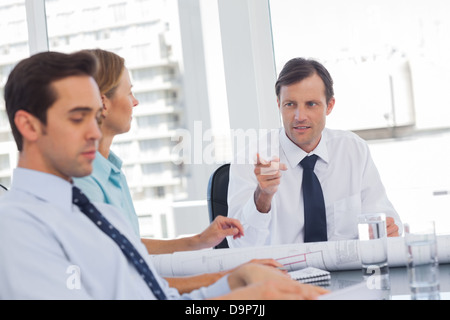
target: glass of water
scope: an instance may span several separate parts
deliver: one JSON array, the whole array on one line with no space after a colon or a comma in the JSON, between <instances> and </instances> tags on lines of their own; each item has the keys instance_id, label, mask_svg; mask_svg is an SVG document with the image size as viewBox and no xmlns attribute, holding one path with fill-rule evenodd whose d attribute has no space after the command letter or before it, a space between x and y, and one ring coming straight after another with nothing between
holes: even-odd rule
<instances>
[{"instance_id":1,"label":"glass of water","mask_svg":"<svg viewBox=\"0 0 450 320\"><path fill-rule=\"evenodd\" d=\"M384 213L373 213L369 214L362 214L358 216L358 224L359 246L363 275L370 285L371 289L378 289L385 290L390 289L389 272L388 264L387 243L386 216Z\"/></svg>"},{"instance_id":2,"label":"glass of water","mask_svg":"<svg viewBox=\"0 0 450 320\"><path fill-rule=\"evenodd\" d=\"M411 293L411 298L415 300L427 299L428 300L435 300L440 299L439 277L437 245L437 241L435 231L435 225L433 221L418 221L416 222L406 223L404 227L405 233L405 239L407 259L407 263L409 282Z\"/></svg>"}]
</instances>

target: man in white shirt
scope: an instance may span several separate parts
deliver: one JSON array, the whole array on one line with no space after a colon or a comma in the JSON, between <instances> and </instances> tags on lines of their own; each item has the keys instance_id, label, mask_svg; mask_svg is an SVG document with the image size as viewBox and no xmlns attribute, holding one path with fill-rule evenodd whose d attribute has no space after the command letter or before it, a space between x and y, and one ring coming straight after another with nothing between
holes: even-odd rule
<instances>
[{"instance_id":1,"label":"man in white shirt","mask_svg":"<svg viewBox=\"0 0 450 320\"><path fill-rule=\"evenodd\" d=\"M228 239L229 247L271 245L304 242L305 227L304 202L302 191L302 180L303 168L299 164L305 157L313 155L319 156L313 171L320 182L323 193L325 208L327 240L357 239L357 216L364 213L383 212L387 217L386 221L388 236L398 236L401 229L401 222L397 213L388 199L367 145L363 140L353 133L325 128L326 118L332 111L335 103L332 78L324 66L316 61L298 58L288 62L284 67L275 86L278 104L283 120L283 128L270 132L266 136L260 137L258 154L255 161L249 150L256 150L250 145L231 166L228 194L229 216L240 220L244 228L245 239ZM262 155L275 155L274 159L264 159ZM275 141L272 146L260 142Z\"/></svg>"},{"instance_id":2,"label":"man in white shirt","mask_svg":"<svg viewBox=\"0 0 450 320\"><path fill-rule=\"evenodd\" d=\"M113 206L99 203L86 209L86 204L73 187L72 177L80 177L90 174L101 134L98 124L101 118L102 104L98 87L93 77L96 71L96 59L91 54L84 52L69 55L53 52L45 52L33 56L20 62L11 73L5 88L5 105L19 152L18 166L15 170L10 191L0 197L0 299L199 299L212 298L249 299L272 298L314 298L325 291L317 287L301 285L274 268L260 265L248 264L236 269L209 287L200 288L182 296L156 273L146 249L129 224ZM97 213L98 220L91 221L91 215ZM118 237L121 245L115 242Z\"/></svg>"}]
</instances>

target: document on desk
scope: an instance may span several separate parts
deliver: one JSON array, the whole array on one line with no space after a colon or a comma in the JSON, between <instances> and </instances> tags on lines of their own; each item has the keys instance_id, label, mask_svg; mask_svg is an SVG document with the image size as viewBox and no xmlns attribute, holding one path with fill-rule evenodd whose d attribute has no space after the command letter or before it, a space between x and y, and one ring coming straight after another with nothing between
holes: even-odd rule
<instances>
[{"instance_id":1,"label":"document on desk","mask_svg":"<svg viewBox=\"0 0 450 320\"><path fill-rule=\"evenodd\" d=\"M284 265L289 272L309 267L313 267L328 271L353 270L361 268L359 252L359 240L341 240L335 241L294 244L259 247L216 249L208 249L196 251L178 252L171 254L153 255L152 259L155 267L160 275L167 277L185 276L229 270L253 259L259 259L272 258ZM406 260L404 237L388 238L388 258L389 266L406 266ZM450 235L446 236L438 236L438 251L440 263L450 263Z\"/></svg>"}]
</instances>

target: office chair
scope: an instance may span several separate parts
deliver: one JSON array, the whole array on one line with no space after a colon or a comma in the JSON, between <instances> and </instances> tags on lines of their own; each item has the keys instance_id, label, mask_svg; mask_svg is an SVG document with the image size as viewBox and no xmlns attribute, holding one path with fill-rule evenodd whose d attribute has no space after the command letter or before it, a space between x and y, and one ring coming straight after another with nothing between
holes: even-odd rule
<instances>
[{"instance_id":1,"label":"office chair","mask_svg":"<svg viewBox=\"0 0 450 320\"><path fill-rule=\"evenodd\" d=\"M228 212L228 207L227 200L228 190L229 174L230 164L224 164L214 171L209 180L207 191L207 198L210 221L211 223L219 214L226 217ZM226 238L222 242L215 247L216 249L229 247Z\"/></svg>"}]
</instances>

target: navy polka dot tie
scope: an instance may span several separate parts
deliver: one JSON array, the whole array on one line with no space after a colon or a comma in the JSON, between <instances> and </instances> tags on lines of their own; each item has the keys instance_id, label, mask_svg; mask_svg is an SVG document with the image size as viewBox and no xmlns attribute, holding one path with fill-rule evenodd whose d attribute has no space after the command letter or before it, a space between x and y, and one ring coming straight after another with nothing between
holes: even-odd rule
<instances>
[{"instance_id":1,"label":"navy polka dot tie","mask_svg":"<svg viewBox=\"0 0 450 320\"><path fill-rule=\"evenodd\" d=\"M80 210L117 244L125 255L130 263L132 263L142 278L153 292L157 299L163 300L167 299L159 284L143 258L125 236L112 225L108 221L88 199L82 192L80 189L74 186L73 189L73 203L78 206Z\"/></svg>"},{"instance_id":2,"label":"navy polka dot tie","mask_svg":"<svg viewBox=\"0 0 450 320\"><path fill-rule=\"evenodd\" d=\"M304 227L304 242L310 242L327 241L327 231L325 207L322 189L319 181L313 170L318 157L317 155L312 155L304 158L300 163L303 168L303 178L302 185L304 205L304 218L305 222Z\"/></svg>"}]
</instances>

